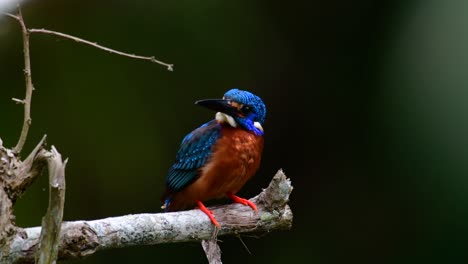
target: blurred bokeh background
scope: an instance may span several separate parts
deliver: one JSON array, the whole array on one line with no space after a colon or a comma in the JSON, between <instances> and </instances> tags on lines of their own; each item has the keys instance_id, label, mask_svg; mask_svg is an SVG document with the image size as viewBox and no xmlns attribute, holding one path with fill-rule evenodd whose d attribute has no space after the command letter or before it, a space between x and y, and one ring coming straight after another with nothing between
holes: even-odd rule
<instances>
[{"instance_id":1,"label":"blurred bokeh background","mask_svg":"<svg viewBox=\"0 0 468 264\"><path fill-rule=\"evenodd\" d=\"M239 194L249 197L266 187L277 170L282 168L295 186L290 202L294 215L293 230L273 233L261 238L242 237L252 254L248 253L238 238L224 237L221 246L225 263L466 263L468 256L468 1L386 1L166 1L79 1L37 0L23 3L23 13L29 27L50 29L78 36L121 51L150 56L175 65L175 72L169 72L162 66L109 54L88 46L46 35L31 36L32 72L35 88L32 106L32 126L24 153L30 151L43 135L68 159L65 220L81 220L140 213L159 212L161 194L165 175L185 134L213 117L213 113L192 104L198 99L218 97L232 87L250 90L263 98L267 105L266 142L261 169ZM20 133L24 111L10 99L24 97L23 58L19 27L13 20L0 15L0 136L6 146L14 147ZM119 249L100 252L88 258L65 263L207 263L199 242ZM24 227L39 225L47 206L47 178L44 174L15 205L17 224Z\"/></svg>"}]
</instances>

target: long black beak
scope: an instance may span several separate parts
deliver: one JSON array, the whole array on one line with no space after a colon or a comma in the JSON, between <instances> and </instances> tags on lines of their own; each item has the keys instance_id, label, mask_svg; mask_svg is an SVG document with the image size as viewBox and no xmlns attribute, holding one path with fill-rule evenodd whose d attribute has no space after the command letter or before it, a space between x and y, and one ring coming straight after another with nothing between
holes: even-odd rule
<instances>
[{"instance_id":1,"label":"long black beak","mask_svg":"<svg viewBox=\"0 0 468 264\"><path fill-rule=\"evenodd\" d=\"M220 112L233 116L235 116L239 114L238 109L232 106L229 102L231 100L219 99L207 99L203 100L200 100L195 102L195 104L203 106L207 108L215 111Z\"/></svg>"}]
</instances>

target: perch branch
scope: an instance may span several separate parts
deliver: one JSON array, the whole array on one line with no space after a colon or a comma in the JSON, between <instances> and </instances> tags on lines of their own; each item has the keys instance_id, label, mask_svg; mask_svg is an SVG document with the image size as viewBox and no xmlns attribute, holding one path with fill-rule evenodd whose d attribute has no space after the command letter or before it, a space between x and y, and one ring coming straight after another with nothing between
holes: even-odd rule
<instances>
[{"instance_id":1,"label":"perch branch","mask_svg":"<svg viewBox=\"0 0 468 264\"><path fill-rule=\"evenodd\" d=\"M29 29L28 32L31 33L39 33L53 35L63 38L73 40L77 42L95 47L95 48L99 49L115 54L130 58L145 60L165 66L169 71L173 71L173 64L168 64L158 60L153 56L148 57L144 56L142 56L126 53L108 48L98 44L97 43L86 40L70 35L59 32L54 31L45 29Z\"/></svg>"},{"instance_id":2,"label":"perch branch","mask_svg":"<svg viewBox=\"0 0 468 264\"><path fill-rule=\"evenodd\" d=\"M153 245L157 244L207 240L213 237L214 228L209 219L199 209L181 212L129 215L90 221L63 222L60 238L59 253L59 259L66 259L82 257L91 255L100 250L115 248L120 248L139 245ZM291 228L293 215L287 203L292 189L290 181L281 170L273 177L269 187L250 200L257 204L259 212L255 214L249 207L237 204L218 206L211 208L221 225L218 236L233 235L248 233L266 234L274 230L285 230ZM0 261L11 263L20 262L32 263L37 249L41 228L37 227L23 229L26 235L19 235L15 236L10 246L9 254L4 256Z\"/></svg>"},{"instance_id":3,"label":"perch branch","mask_svg":"<svg viewBox=\"0 0 468 264\"><path fill-rule=\"evenodd\" d=\"M53 145L51 148L51 152L42 151L40 154L46 155L48 165L49 179L49 205L46 214L43 219L41 232L39 241L39 250L36 256L36 262L39 264L43 264L54 263L57 258L62 221L64 208L65 194L65 167L68 160L62 161L61 155Z\"/></svg>"}]
</instances>

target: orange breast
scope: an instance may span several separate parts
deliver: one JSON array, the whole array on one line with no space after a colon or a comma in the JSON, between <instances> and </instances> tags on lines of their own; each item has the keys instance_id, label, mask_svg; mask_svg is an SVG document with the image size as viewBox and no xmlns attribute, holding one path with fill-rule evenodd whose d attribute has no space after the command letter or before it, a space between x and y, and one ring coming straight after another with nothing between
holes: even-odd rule
<instances>
[{"instance_id":1,"label":"orange breast","mask_svg":"<svg viewBox=\"0 0 468 264\"><path fill-rule=\"evenodd\" d=\"M184 190L174 195L172 204L182 208L194 204L197 200L204 201L224 196L228 192L237 193L256 172L260 165L261 155L263 148L263 137L257 136L242 129L238 129L223 125L220 138L214 147L212 157L205 166L201 169L199 178Z\"/></svg>"}]
</instances>

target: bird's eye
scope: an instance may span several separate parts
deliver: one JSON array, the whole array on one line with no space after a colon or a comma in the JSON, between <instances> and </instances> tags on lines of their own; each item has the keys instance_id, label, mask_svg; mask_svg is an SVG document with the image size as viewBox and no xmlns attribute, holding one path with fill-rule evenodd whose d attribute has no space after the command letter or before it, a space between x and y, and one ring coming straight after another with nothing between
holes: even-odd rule
<instances>
[{"instance_id":1,"label":"bird's eye","mask_svg":"<svg viewBox=\"0 0 468 264\"><path fill-rule=\"evenodd\" d=\"M252 108L250 107L251 106L245 105L241 108L241 110L244 115L249 114L252 110Z\"/></svg>"}]
</instances>

